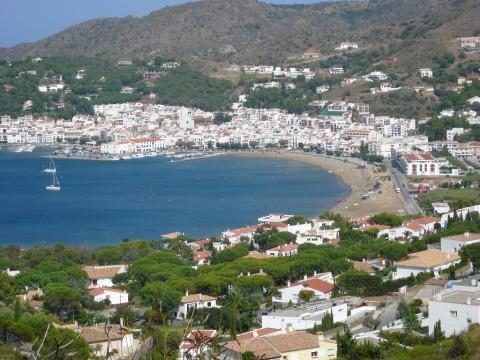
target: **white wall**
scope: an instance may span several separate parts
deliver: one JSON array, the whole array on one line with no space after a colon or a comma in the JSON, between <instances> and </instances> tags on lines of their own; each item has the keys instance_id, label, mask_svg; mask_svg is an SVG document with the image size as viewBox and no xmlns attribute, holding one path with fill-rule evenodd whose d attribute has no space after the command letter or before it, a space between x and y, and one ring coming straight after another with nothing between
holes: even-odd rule
<instances>
[{"instance_id":1,"label":"white wall","mask_svg":"<svg viewBox=\"0 0 480 360\"><path fill-rule=\"evenodd\" d=\"M281 297L281 302L287 305L290 301L295 304L295 303L299 303L299 297L298 295L300 291L305 290L309 290L314 291L315 295L316 298L320 300L326 299L330 299L330 294L326 294L322 292L312 289L308 287L304 287L301 283L300 285L288 287L287 288L279 289L279 290Z\"/></svg>"},{"instance_id":2,"label":"white wall","mask_svg":"<svg viewBox=\"0 0 480 360\"><path fill-rule=\"evenodd\" d=\"M334 322L345 322L348 316L348 309L347 304L342 304L331 308L313 312L308 314L314 315L320 319L315 320L311 320L303 315L304 316L292 317L282 316L278 316L273 312L268 315L262 315L262 327L270 327L279 329L286 330L288 324L291 324L294 330L304 330L313 328L316 325L320 325L322 321L319 315L325 316L325 314L332 312Z\"/></svg>"},{"instance_id":3,"label":"white wall","mask_svg":"<svg viewBox=\"0 0 480 360\"><path fill-rule=\"evenodd\" d=\"M106 300L104 299L108 299L112 305L115 305L128 303L128 293L126 292L121 293L119 292L110 291L106 290L103 294L98 295L94 297L95 302L100 302Z\"/></svg>"},{"instance_id":4,"label":"white wall","mask_svg":"<svg viewBox=\"0 0 480 360\"><path fill-rule=\"evenodd\" d=\"M423 269L415 268L411 268L399 266L397 266L397 269L395 274L394 275L394 279L408 278L409 277L413 274L413 276L416 276L426 271Z\"/></svg>"},{"instance_id":5,"label":"white wall","mask_svg":"<svg viewBox=\"0 0 480 360\"><path fill-rule=\"evenodd\" d=\"M480 239L466 242L450 239L441 238L441 251L448 253L457 254L458 254L463 246L465 246L480 242Z\"/></svg>"},{"instance_id":6,"label":"white wall","mask_svg":"<svg viewBox=\"0 0 480 360\"><path fill-rule=\"evenodd\" d=\"M448 337L468 330L469 325L474 323L478 324L480 319L480 307L473 305L449 303L440 301L430 300L429 305L429 334L433 334L433 331L435 323L440 320L441 328L444 333L444 335ZM457 317L452 316L451 311L457 311Z\"/></svg>"}]
</instances>

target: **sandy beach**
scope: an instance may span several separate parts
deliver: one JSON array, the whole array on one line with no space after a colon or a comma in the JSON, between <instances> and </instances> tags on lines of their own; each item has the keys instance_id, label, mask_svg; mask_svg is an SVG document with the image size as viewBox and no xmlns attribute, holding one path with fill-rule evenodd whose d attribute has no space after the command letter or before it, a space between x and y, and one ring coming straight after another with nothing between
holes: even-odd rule
<instances>
[{"instance_id":1,"label":"sandy beach","mask_svg":"<svg viewBox=\"0 0 480 360\"><path fill-rule=\"evenodd\" d=\"M403 203L399 195L395 191L392 182L388 180L388 175L385 173L375 173L370 169L366 169L361 167L357 164L344 160L340 160L326 157L315 154L286 152L250 152L246 153L229 153L230 156L238 156L279 159L290 160L317 167L330 171L341 179L351 189L350 194L329 211L340 214L350 219L369 216L386 211L400 214L404 214L404 208ZM382 184L381 189L381 195L378 190L366 200L361 200L362 195L366 194L366 189L371 188L376 180L380 180Z\"/></svg>"}]
</instances>

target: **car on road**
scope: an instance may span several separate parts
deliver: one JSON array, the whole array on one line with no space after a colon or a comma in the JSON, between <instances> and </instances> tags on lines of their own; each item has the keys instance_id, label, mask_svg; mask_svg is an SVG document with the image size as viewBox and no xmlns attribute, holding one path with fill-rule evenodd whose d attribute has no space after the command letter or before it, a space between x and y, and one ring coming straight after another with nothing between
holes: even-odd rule
<instances>
[{"instance_id":1,"label":"car on road","mask_svg":"<svg viewBox=\"0 0 480 360\"><path fill-rule=\"evenodd\" d=\"M401 189L400 191L400 188L397 187L395 190L396 193L400 193Z\"/></svg>"}]
</instances>

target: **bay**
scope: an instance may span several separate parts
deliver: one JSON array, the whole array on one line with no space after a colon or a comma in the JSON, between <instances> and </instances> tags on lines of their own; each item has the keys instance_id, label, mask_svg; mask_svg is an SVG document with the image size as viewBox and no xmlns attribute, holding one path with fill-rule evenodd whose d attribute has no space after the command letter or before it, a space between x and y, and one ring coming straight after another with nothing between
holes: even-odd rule
<instances>
[{"instance_id":1,"label":"bay","mask_svg":"<svg viewBox=\"0 0 480 360\"><path fill-rule=\"evenodd\" d=\"M291 161L227 156L171 163L169 159L161 157L112 162L68 160L56 160L61 187L61 192L46 192L44 186L50 182L50 176L40 171L48 165L48 159L41 157L42 152L20 153L0 150L0 245L14 244L28 246L56 243L83 245L93 247L117 243L123 239L159 239L162 234L179 230L189 236L202 237L219 235L224 230L256 223L257 217L275 212L313 216L332 207L339 200L348 194L349 189L339 178L321 169Z\"/></svg>"}]
</instances>

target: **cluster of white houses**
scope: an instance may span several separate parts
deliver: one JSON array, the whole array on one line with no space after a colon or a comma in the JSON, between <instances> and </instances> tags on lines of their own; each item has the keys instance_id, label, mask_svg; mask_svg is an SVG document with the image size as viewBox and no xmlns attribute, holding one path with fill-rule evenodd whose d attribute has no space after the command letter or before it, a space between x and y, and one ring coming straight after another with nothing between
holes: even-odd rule
<instances>
[{"instance_id":1,"label":"cluster of white houses","mask_svg":"<svg viewBox=\"0 0 480 360\"><path fill-rule=\"evenodd\" d=\"M442 150L446 148L453 156L462 159L480 157L480 142L457 142L457 137L468 133L469 129L455 128L447 130L445 141L430 142L426 136L417 135L417 120L371 114L368 104L320 100L312 101L310 105L318 110L318 115L302 114L290 114L280 109L253 109L244 107L248 97L242 94L232 106L232 121L218 125L214 124L214 113L183 107L131 103L102 105L95 105L95 115L76 115L70 121L45 117L35 118L28 115L16 118L0 115L0 144L54 144L79 139L102 139L100 153L112 155L146 153L178 148L179 144L187 144L192 149L216 149L218 144L235 144L262 149L274 146L281 146L291 149L313 147L322 152L348 156L359 152L362 146L367 146L369 154L393 158L407 175L430 176L461 176L461 171L445 159L431 156L432 150ZM465 109L460 112L446 109L439 115L444 116L462 116L472 124L480 123L480 118L475 110ZM375 71L362 77L367 81L383 81L389 77L383 72ZM281 69L288 72L289 76L308 75L308 70ZM419 74L423 77L430 77L432 69L422 68ZM281 83L274 81L258 85L265 87L278 87ZM480 96L468 99L469 104L480 104ZM262 65L257 71L276 71ZM325 91L321 85L316 91ZM344 71L333 67L332 71Z\"/></svg>"}]
</instances>

